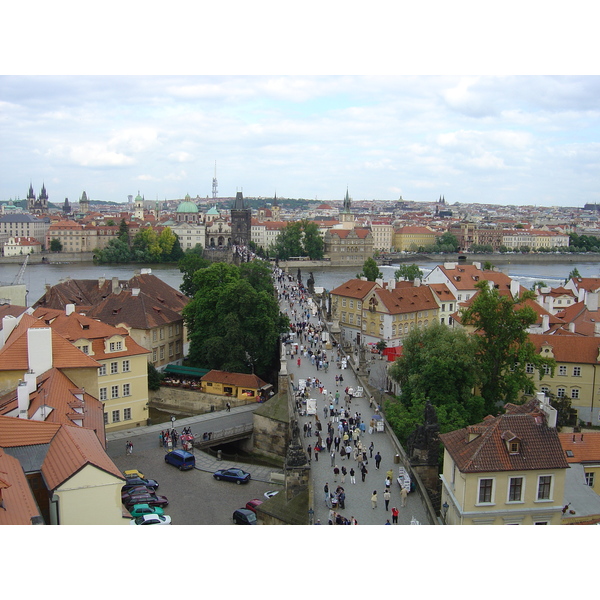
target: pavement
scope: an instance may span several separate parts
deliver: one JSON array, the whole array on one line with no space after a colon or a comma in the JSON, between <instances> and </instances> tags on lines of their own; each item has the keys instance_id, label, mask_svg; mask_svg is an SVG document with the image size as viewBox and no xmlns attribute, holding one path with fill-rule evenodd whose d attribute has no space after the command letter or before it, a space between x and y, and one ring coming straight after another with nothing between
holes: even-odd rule
<instances>
[{"instance_id":1,"label":"pavement","mask_svg":"<svg viewBox=\"0 0 600 600\"><path fill-rule=\"evenodd\" d=\"M388 519L392 521L391 508L396 507L399 511L398 524L410 524L414 519L421 524L429 524L429 518L416 491L409 494L406 507L401 507L400 487L396 480L401 465L394 463L395 451L390 435L385 431L368 433L369 423L374 412L369 406L369 398L366 390L363 398L352 398L349 413L359 412L368 429L361 438L364 447L374 443L373 458L378 451L382 457L380 468L376 468L374 459L368 459L366 466L368 472L363 483L355 460L342 457L336 452L333 462L325 447L317 461L312 453L311 470L314 494L314 523L328 524L329 509L325 501L324 487L327 482L333 492L339 484L344 488L346 496L345 509L337 512L348 518L354 517L359 524L384 525ZM331 391L335 397L336 389L340 391L340 405L344 405L344 391L347 386L356 389L360 384L352 368L338 369L336 360L330 360L328 373L312 365L310 360L302 357L300 366L297 365L297 357L288 357L287 372L294 375L294 385L298 386L298 380L316 377L324 386L323 395L314 387L308 397L317 400L317 415L321 421L323 430L321 436L324 443L327 437L327 422L324 418L324 407L330 405L327 396ZM302 436L304 423L312 423L312 437L301 437L304 447L316 443L316 416L301 416L298 420ZM349 472L352 466L356 472L356 484L351 484L349 474L341 483L341 475L335 480L333 470L336 463L340 470L343 464ZM386 473L390 468L393 472L389 510L385 510L384 496ZM281 301L281 308L290 318L291 323L296 321L288 302ZM378 497L377 508L372 508L371 497L375 490ZM335 375L343 375L343 382L336 388ZM317 317L310 315L309 322L316 326L319 322ZM326 352L330 358L335 350ZM338 423L332 423L335 429Z\"/></svg>"}]
</instances>

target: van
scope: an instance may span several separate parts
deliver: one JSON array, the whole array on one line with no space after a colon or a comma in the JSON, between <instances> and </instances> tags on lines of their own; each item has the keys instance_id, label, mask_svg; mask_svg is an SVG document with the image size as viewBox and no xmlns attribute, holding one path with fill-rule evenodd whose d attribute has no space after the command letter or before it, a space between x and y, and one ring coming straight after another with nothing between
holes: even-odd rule
<instances>
[{"instance_id":1,"label":"van","mask_svg":"<svg viewBox=\"0 0 600 600\"><path fill-rule=\"evenodd\" d=\"M195 468L195 456L190 453L183 450L176 449L165 455L165 462L172 465L177 467L181 470L187 470Z\"/></svg>"}]
</instances>

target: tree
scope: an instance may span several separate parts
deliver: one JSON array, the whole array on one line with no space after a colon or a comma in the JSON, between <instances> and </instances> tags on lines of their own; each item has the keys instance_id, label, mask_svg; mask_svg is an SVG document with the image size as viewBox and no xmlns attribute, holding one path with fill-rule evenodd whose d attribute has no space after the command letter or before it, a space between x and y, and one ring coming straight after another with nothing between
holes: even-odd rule
<instances>
[{"instance_id":1,"label":"tree","mask_svg":"<svg viewBox=\"0 0 600 600\"><path fill-rule=\"evenodd\" d=\"M454 252L458 251L459 245L458 239L451 232L446 232L436 239L436 244L440 249L437 251L446 252ZM444 248L443 250L440 248Z\"/></svg>"},{"instance_id":2,"label":"tree","mask_svg":"<svg viewBox=\"0 0 600 600\"><path fill-rule=\"evenodd\" d=\"M361 273L357 274L357 278L365 277L369 281L374 281L379 278L379 279L383 278L383 274L378 267L376 262L373 258L369 257L365 261L363 265L363 269Z\"/></svg>"},{"instance_id":3,"label":"tree","mask_svg":"<svg viewBox=\"0 0 600 600\"><path fill-rule=\"evenodd\" d=\"M565 280L565 284L567 284L571 279L576 278L581 278L581 276L577 268L575 268L570 272Z\"/></svg>"},{"instance_id":4,"label":"tree","mask_svg":"<svg viewBox=\"0 0 600 600\"><path fill-rule=\"evenodd\" d=\"M158 238L158 243L161 249L161 253L162 257L169 257L177 240L176 234L172 231L170 227L165 227L159 235Z\"/></svg>"},{"instance_id":5,"label":"tree","mask_svg":"<svg viewBox=\"0 0 600 600\"><path fill-rule=\"evenodd\" d=\"M537 313L525 302L536 297L532 291L526 291L522 296L514 298L509 295L500 295L498 290L489 286L485 279L475 284L478 291L470 306L461 312L462 325L474 327L475 331L477 369L481 394L485 401L487 410L491 412L507 402L513 402L521 391L530 387L531 381L526 371L529 363L543 378L545 366L553 371L555 364L553 359L544 358L536 353L535 347L528 337L527 328L537 321Z\"/></svg>"},{"instance_id":6,"label":"tree","mask_svg":"<svg viewBox=\"0 0 600 600\"><path fill-rule=\"evenodd\" d=\"M302 223L304 237L303 238L303 248L305 255L309 257L312 260L322 260L324 253L324 241L319 231L319 229L316 223L312 221L304 220Z\"/></svg>"},{"instance_id":7,"label":"tree","mask_svg":"<svg viewBox=\"0 0 600 600\"><path fill-rule=\"evenodd\" d=\"M234 265L215 263L206 268L196 272L193 277L193 282L197 289L193 299L184 309L184 318L188 327L190 342L189 358L194 365L206 368L246 373L252 372L265 378L278 360L278 340L281 333L289 330L289 319L280 313L272 282L268 290L260 274L261 267L240 269ZM253 287L251 280L257 287Z\"/></svg>"},{"instance_id":8,"label":"tree","mask_svg":"<svg viewBox=\"0 0 600 600\"><path fill-rule=\"evenodd\" d=\"M148 389L153 391L160 389L160 385L162 381L163 377L159 371L155 367L152 363L148 362Z\"/></svg>"},{"instance_id":9,"label":"tree","mask_svg":"<svg viewBox=\"0 0 600 600\"><path fill-rule=\"evenodd\" d=\"M115 226L116 224L114 220L112 219L108 219L106 223L107 226Z\"/></svg>"},{"instance_id":10,"label":"tree","mask_svg":"<svg viewBox=\"0 0 600 600\"><path fill-rule=\"evenodd\" d=\"M282 229L277 238L274 245L274 249L276 257L281 260L287 260L291 257L303 256L302 235L301 222L290 222Z\"/></svg>"},{"instance_id":11,"label":"tree","mask_svg":"<svg viewBox=\"0 0 600 600\"><path fill-rule=\"evenodd\" d=\"M133 260L137 262L147 262L154 263L159 262L162 254L162 249L159 243L159 237L155 230L148 226L147 228L140 230L133 239L131 251Z\"/></svg>"},{"instance_id":12,"label":"tree","mask_svg":"<svg viewBox=\"0 0 600 600\"><path fill-rule=\"evenodd\" d=\"M546 283L543 281L535 281L531 287L531 290L535 292L535 291L541 289L539 288L543 288L547 287Z\"/></svg>"},{"instance_id":13,"label":"tree","mask_svg":"<svg viewBox=\"0 0 600 600\"><path fill-rule=\"evenodd\" d=\"M480 421L485 416L482 398L472 395L477 382L476 343L463 329L453 329L439 323L432 323L429 327L413 329L404 341L402 356L389 368L389 376L400 384L402 404L406 407L410 407L421 398L429 399L436 409L445 406L448 414L453 413L453 424L459 418L463 426Z\"/></svg>"},{"instance_id":14,"label":"tree","mask_svg":"<svg viewBox=\"0 0 600 600\"><path fill-rule=\"evenodd\" d=\"M178 263L178 267L183 276L183 280L180 289L186 296L193 298L198 288L194 281L194 276L197 271L207 268L211 263L202 257L203 251L202 246L198 244L195 248L188 249Z\"/></svg>"},{"instance_id":15,"label":"tree","mask_svg":"<svg viewBox=\"0 0 600 600\"><path fill-rule=\"evenodd\" d=\"M400 268L395 271L394 275L397 280L404 279L404 280L413 281L416 279L423 279L423 273L416 264L402 264Z\"/></svg>"},{"instance_id":16,"label":"tree","mask_svg":"<svg viewBox=\"0 0 600 600\"><path fill-rule=\"evenodd\" d=\"M128 263L131 259L131 254L127 243L120 238L112 238L104 249L95 251L95 261L101 263Z\"/></svg>"},{"instance_id":17,"label":"tree","mask_svg":"<svg viewBox=\"0 0 600 600\"><path fill-rule=\"evenodd\" d=\"M62 244L59 239L55 238L53 238L50 243L50 251L53 252L61 252L63 248Z\"/></svg>"},{"instance_id":18,"label":"tree","mask_svg":"<svg viewBox=\"0 0 600 600\"><path fill-rule=\"evenodd\" d=\"M124 218L122 218L119 227L119 239L123 240L128 246L129 244L129 231L127 223Z\"/></svg>"}]
</instances>

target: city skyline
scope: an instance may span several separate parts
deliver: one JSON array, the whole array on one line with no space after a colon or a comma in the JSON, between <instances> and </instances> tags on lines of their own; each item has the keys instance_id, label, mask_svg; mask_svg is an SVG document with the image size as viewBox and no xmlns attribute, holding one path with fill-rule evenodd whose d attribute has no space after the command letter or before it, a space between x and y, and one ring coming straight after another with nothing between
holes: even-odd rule
<instances>
[{"instance_id":1,"label":"city skyline","mask_svg":"<svg viewBox=\"0 0 600 600\"><path fill-rule=\"evenodd\" d=\"M600 78L595 76L575 77L485 77L233 76L164 77L86 76L4 76L0 78L0 102L2 106L0 167L4 175L0 184L0 200L24 198L31 182L37 194L44 182L52 203L76 202L84 189L91 199L120 202L139 192L148 200L212 196L212 179L216 170L219 196L228 197L243 189L245 195L331 200L342 199L347 187L353 200L398 200L433 201L444 195L446 202L580 207L600 200L595 177L600 160L598 95Z\"/></svg>"}]
</instances>

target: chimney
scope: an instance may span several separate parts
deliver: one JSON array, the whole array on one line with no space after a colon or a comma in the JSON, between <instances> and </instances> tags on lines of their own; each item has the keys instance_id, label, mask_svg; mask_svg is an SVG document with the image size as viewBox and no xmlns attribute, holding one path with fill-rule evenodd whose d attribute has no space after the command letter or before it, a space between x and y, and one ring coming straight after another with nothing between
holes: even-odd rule
<instances>
[{"instance_id":1,"label":"chimney","mask_svg":"<svg viewBox=\"0 0 600 600\"><path fill-rule=\"evenodd\" d=\"M578 293L578 302L584 302L585 300L586 290L583 288L579 288Z\"/></svg>"},{"instance_id":2,"label":"chimney","mask_svg":"<svg viewBox=\"0 0 600 600\"><path fill-rule=\"evenodd\" d=\"M28 418L29 398L29 393L28 388L26 382L20 380L17 387L18 413L18 418L26 419Z\"/></svg>"},{"instance_id":3,"label":"chimney","mask_svg":"<svg viewBox=\"0 0 600 600\"><path fill-rule=\"evenodd\" d=\"M116 293L116 291L119 287L119 282L118 277L113 277L112 280L112 293Z\"/></svg>"},{"instance_id":4,"label":"chimney","mask_svg":"<svg viewBox=\"0 0 600 600\"><path fill-rule=\"evenodd\" d=\"M575 333L575 324L574 322L570 322L568 325L570 334L571 333Z\"/></svg>"},{"instance_id":5,"label":"chimney","mask_svg":"<svg viewBox=\"0 0 600 600\"><path fill-rule=\"evenodd\" d=\"M420 287L421 285L421 279L419 278L415 278L413 282L414 287Z\"/></svg>"},{"instance_id":6,"label":"chimney","mask_svg":"<svg viewBox=\"0 0 600 600\"><path fill-rule=\"evenodd\" d=\"M555 428L557 423L557 410L550 405L549 401L544 392L537 392L536 395L540 408L546 416L546 421L549 428Z\"/></svg>"},{"instance_id":7,"label":"chimney","mask_svg":"<svg viewBox=\"0 0 600 600\"><path fill-rule=\"evenodd\" d=\"M542 333L548 331L550 327L549 320L549 316L548 314L544 314L543 316L542 314Z\"/></svg>"},{"instance_id":8,"label":"chimney","mask_svg":"<svg viewBox=\"0 0 600 600\"><path fill-rule=\"evenodd\" d=\"M105 277L99 277L98 282L98 287L101 289L104 285L106 280Z\"/></svg>"},{"instance_id":9,"label":"chimney","mask_svg":"<svg viewBox=\"0 0 600 600\"><path fill-rule=\"evenodd\" d=\"M2 318L2 330L0 333L0 348L2 348L10 335L19 322L20 319L11 315L8 315Z\"/></svg>"},{"instance_id":10,"label":"chimney","mask_svg":"<svg viewBox=\"0 0 600 600\"><path fill-rule=\"evenodd\" d=\"M24 381L26 385L28 394L29 394L35 391L37 387L37 376L34 372L30 370L30 371L26 372L24 376Z\"/></svg>"},{"instance_id":11,"label":"chimney","mask_svg":"<svg viewBox=\"0 0 600 600\"><path fill-rule=\"evenodd\" d=\"M474 261L472 264L476 269L481 270L481 262Z\"/></svg>"},{"instance_id":12,"label":"chimney","mask_svg":"<svg viewBox=\"0 0 600 600\"><path fill-rule=\"evenodd\" d=\"M66 304L65 308L65 312L66 316L68 316L75 312L75 305L71 303L72 304Z\"/></svg>"},{"instance_id":13,"label":"chimney","mask_svg":"<svg viewBox=\"0 0 600 600\"><path fill-rule=\"evenodd\" d=\"M519 295L520 284L515 280L511 279L510 286L510 292L512 297L515 298Z\"/></svg>"},{"instance_id":14,"label":"chimney","mask_svg":"<svg viewBox=\"0 0 600 600\"><path fill-rule=\"evenodd\" d=\"M375 281L379 286L383 288L384 287L384 283L383 279L379 278L378 277Z\"/></svg>"},{"instance_id":15,"label":"chimney","mask_svg":"<svg viewBox=\"0 0 600 600\"><path fill-rule=\"evenodd\" d=\"M598 292L589 292L586 297L585 304L588 311L593 312L598 311L599 305L598 296Z\"/></svg>"},{"instance_id":16,"label":"chimney","mask_svg":"<svg viewBox=\"0 0 600 600\"><path fill-rule=\"evenodd\" d=\"M131 290L132 296L138 296L140 292L140 289L138 288L132 288Z\"/></svg>"},{"instance_id":17,"label":"chimney","mask_svg":"<svg viewBox=\"0 0 600 600\"><path fill-rule=\"evenodd\" d=\"M33 327L27 330L28 360L29 369L39 375L52 368L52 330L48 327Z\"/></svg>"}]
</instances>

